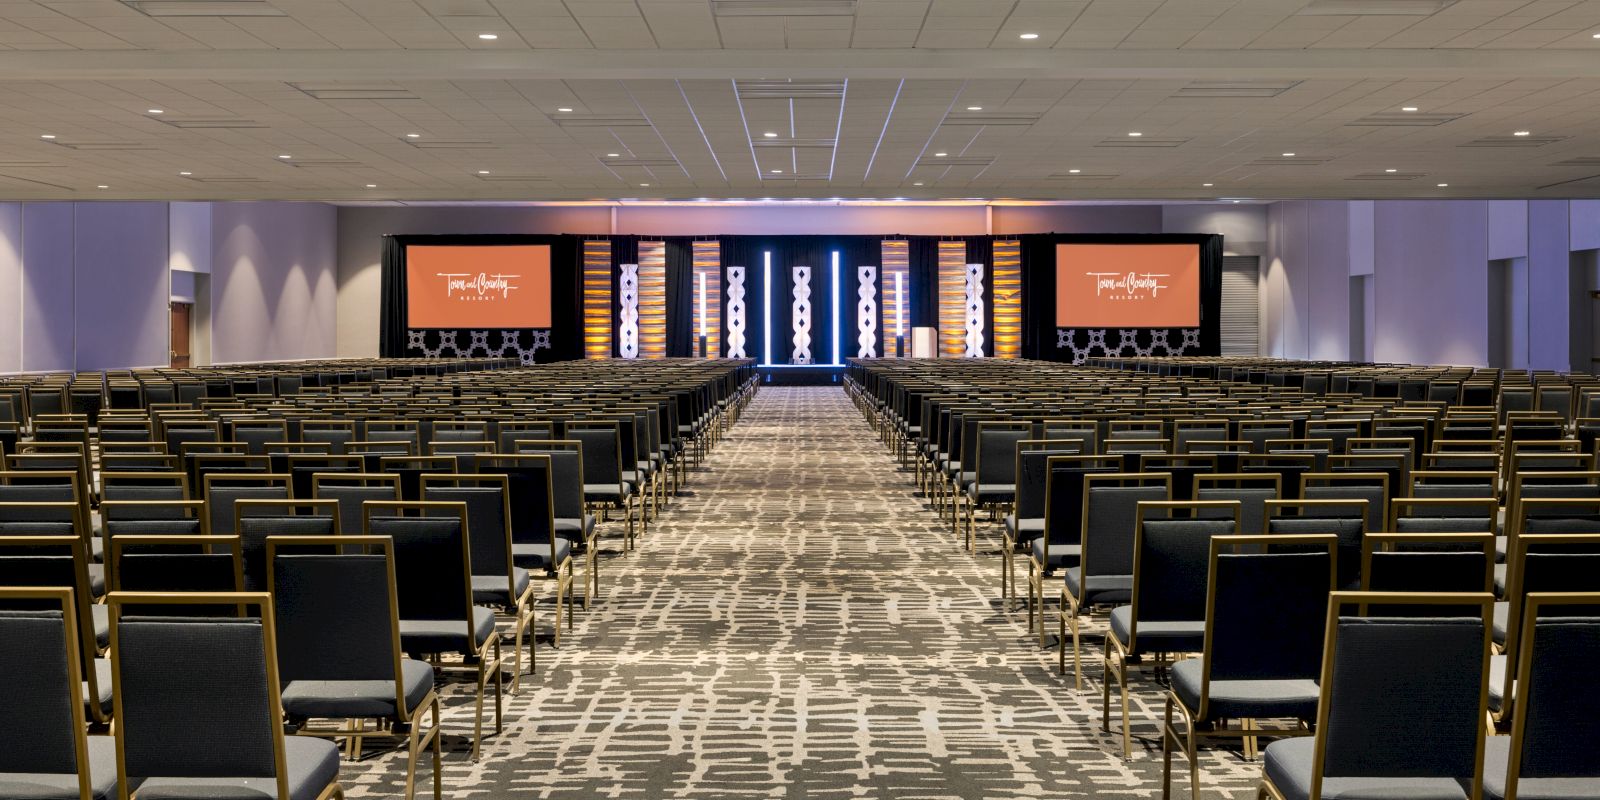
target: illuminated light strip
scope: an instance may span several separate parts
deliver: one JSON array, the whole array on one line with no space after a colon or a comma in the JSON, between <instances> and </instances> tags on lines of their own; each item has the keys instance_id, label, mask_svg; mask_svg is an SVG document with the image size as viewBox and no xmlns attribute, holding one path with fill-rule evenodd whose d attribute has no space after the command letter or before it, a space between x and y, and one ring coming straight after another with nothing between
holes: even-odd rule
<instances>
[{"instance_id":1,"label":"illuminated light strip","mask_svg":"<svg viewBox=\"0 0 1600 800\"><path fill-rule=\"evenodd\" d=\"M941 241L937 243L938 285L938 357L963 357L966 352L966 243L962 241Z\"/></svg>"},{"instance_id":2,"label":"illuminated light strip","mask_svg":"<svg viewBox=\"0 0 1600 800\"><path fill-rule=\"evenodd\" d=\"M993 257L992 300L994 356L1003 359L1016 359L1021 357L1022 337L1022 283L1020 263L1020 240L998 240L994 242Z\"/></svg>"},{"instance_id":3,"label":"illuminated light strip","mask_svg":"<svg viewBox=\"0 0 1600 800\"><path fill-rule=\"evenodd\" d=\"M831 289L832 353L832 365L842 365L840 346L840 307L839 303L840 285L839 279L840 269L840 255L839 251L833 251L831 258Z\"/></svg>"},{"instance_id":4,"label":"illuminated light strip","mask_svg":"<svg viewBox=\"0 0 1600 800\"><path fill-rule=\"evenodd\" d=\"M906 291L909 286L909 242L903 239L891 239L881 242L881 265L880 276L884 286L888 286L892 277L895 288L895 302L884 306L883 329L885 333L884 356L902 355L910 356L910 341L905 339L908 323L908 308L906 304ZM903 342L903 350L897 353L894 347L896 335Z\"/></svg>"},{"instance_id":5,"label":"illuminated light strip","mask_svg":"<svg viewBox=\"0 0 1600 800\"><path fill-rule=\"evenodd\" d=\"M771 251L763 251L763 363L768 366L772 366L771 345L771 278L772 274L771 265Z\"/></svg>"},{"instance_id":6,"label":"illuminated light strip","mask_svg":"<svg viewBox=\"0 0 1600 800\"><path fill-rule=\"evenodd\" d=\"M905 322L906 318L904 280L907 274L903 272L895 272L896 300L896 335L903 337L905 333Z\"/></svg>"},{"instance_id":7,"label":"illuminated light strip","mask_svg":"<svg viewBox=\"0 0 1600 800\"><path fill-rule=\"evenodd\" d=\"M613 356L613 294L612 249L610 240L585 240L583 244L583 327L584 357L588 359L607 359Z\"/></svg>"},{"instance_id":8,"label":"illuminated light strip","mask_svg":"<svg viewBox=\"0 0 1600 800\"><path fill-rule=\"evenodd\" d=\"M707 328L706 319L706 308L707 304L706 293L706 277L704 273L696 275L698 286L698 335L702 337L706 335Z\"/></svg>"},{"instance_id":9,"label":"illuminated light strip","mask_svg":"<svg viewBox=\"0 0 1600 800\"><path fill-rule=\"evenodd\" d=\"M713 240L692 242L693 267L696 279L704 284L702 311L702 333L706 338L706 354L708 358L720 358L724 350L722 327L725 315L723 297L725 283L721 263L720 242ZM698 340L695 344L695 355L698 356Z\"/></svg>"}]
</instances>

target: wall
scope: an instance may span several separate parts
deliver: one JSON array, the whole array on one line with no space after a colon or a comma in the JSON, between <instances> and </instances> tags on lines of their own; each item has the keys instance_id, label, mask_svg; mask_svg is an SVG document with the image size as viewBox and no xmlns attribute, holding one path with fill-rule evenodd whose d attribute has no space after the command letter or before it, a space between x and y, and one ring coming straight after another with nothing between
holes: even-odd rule
<instances>
[{"instance_id":1,"label":"wall","mask_svg":"<svg viewBox=\"0 0 1600 800\"><path fill-rule=\"evenodd\" d=\"M1269 352L1280 357L1349 358L1350 295L1348 276L1373 275L1373 298L1366 321L1372 356L1377 361L1482 366L1490 363L1490 302L1502 305L1504 322L1526 338L1526 358L1511 365L1554 370L1587 369L1586 322L1570 312L1582 308L1588 279L1580 267L1591 262L1588 252L1600 246L1600 201L1293 201L1276 203L1270 208L1267 274L1271 295L1266 326ZM1502 284L1491 286L1490 261L1500 261L1525 272L1526 290L1506 296Z\"/></svg>"},{"instance_id":2,"label":"wall","mask_svg":"<svg viewBox=\"0 0 1600 800\"><path fill-rule=\"evenodd\" d=\"M331 357L336 353L336 212L333 206L317 203L214 203L211 212L211 347L214 363L225 363Z\"/></svg>"}]
</instances>

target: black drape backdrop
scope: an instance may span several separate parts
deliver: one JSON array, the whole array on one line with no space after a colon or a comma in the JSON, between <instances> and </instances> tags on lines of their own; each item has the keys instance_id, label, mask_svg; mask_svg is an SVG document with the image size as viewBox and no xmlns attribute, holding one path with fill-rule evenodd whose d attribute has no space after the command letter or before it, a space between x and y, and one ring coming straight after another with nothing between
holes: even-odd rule
<instances>
[{"instance_id":1,"label":"black drape backdrop","mask_svg":"<svg viewBox=\"0 0 1600 800\"><path fill-rule=\"evenodd\" d=\"M881 355L893 354L894 331L883 330L883 311L887 303L881 256L883 239L908 240L909 328L938 326L938 241L964 241L967 263L985 263L985 355L993 355L993 236L727 235L719 237L724 288L715 301L726 302L726 267L746 266L746 354L758 360L763 357L764 254L771 253L771 359L773 364L789 364L792 354L793 266L812 266L812 361L821 364L833 361L836 338L840 360L856 356L858 266L878 266L877 305ZM582 240L607 238L612 242L613 326L621 308L615 279L621 264L636 263L641 239L666 242L668 356L697 355L696 300L691 237L535 235L409 235L384 237L381 285L380 354L386 357L416 356L406 324L407 291L404 268L404 247L411 244L458 245L549 244L552 248L552 328L548 333L549 346L535 351L537 362L582 358ZM1184 352L1203 355L1220 353L1221 268L1223 244L1221 235L1149 234L1045 234L1006 237L1020 240L1023 299L1023 357L1053 360L1073 358L1073 348L1059 347L1055 321L1056 245L1062 243L1195 243L1201 247L1201 320L1197 346ZM832 325L832 253L840 253L838 335ZM535 331L518 332L517 347L536 345ZM1177 328L1165 333L1174 353L1185 333ZM499 330L489 332L488 347L509 346ZM1140 329L1136 334L1137 347L1148 346L1155 331ZM474 331L454 331L458 348L465 348ZM1082 345L1089 331L1067 331L1067 340ZM1106 344L1115 350L1119 331L1106 331ZM727 315L723 312L721 340L727 343ZM429 331L424 339L436 345L439 335Z\"/></svg>"}]
</instances>

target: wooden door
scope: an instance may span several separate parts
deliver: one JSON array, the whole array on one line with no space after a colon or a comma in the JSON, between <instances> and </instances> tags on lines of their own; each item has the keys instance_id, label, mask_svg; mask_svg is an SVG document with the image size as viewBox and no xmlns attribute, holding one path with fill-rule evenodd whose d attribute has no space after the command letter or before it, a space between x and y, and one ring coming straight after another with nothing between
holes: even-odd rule
<instances>
[{"instance_id":1,"label":"wooden door","mask_svg":"<svg viewBox=\"0 0 1600 800\"><path fill-rule=\"evenodd\" d=\"M191 319L193 304L174 301L171 305L171 368L189 368L191 360Z\"/></svg>"}]
</instances>

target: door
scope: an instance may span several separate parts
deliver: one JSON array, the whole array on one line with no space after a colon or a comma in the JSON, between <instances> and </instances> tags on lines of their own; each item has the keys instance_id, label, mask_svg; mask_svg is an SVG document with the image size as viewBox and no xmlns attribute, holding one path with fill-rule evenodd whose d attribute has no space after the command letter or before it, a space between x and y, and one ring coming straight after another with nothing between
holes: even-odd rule
<instances>
[{"instance_id":1,"label":"door","mask_svg":"<svg viewBox=\"0 0 1600 800\"><path fill-rule=\"evenodd\" d=\"M171 368L189 368L191 360L191 320L193 303L173 302L171 306L171 340L170 364Z\"/></svg>"}]
</instances>

